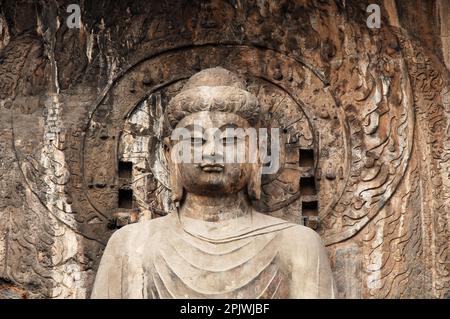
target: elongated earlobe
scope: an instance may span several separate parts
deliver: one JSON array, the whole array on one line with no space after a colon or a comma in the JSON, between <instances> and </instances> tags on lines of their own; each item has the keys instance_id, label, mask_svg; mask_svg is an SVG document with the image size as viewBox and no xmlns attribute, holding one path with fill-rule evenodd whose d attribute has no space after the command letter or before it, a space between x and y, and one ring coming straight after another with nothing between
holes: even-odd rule
<instances>
[{"instance_id":1,"label":"elongated earlobe","mask_svg":"<svg viewBox=\"0 0 450 319\"><path fill-rule=\"evenodd\" d=\"M181 181L180 175L179 174L179 170L176 164L172 162L170 155L170 145L167 138L164 147L164 153L169 170L169 180L171 192L171 199L173 203L181 202L183 195L183 187Z\"/></svg>"},{"instance_id":2,"label":"elongated earlobe","mask_svg":"<svg viewBox=\"0 0 450 319\"><path fill-rule=\"evenodd\" d=\"M172 191L171 198L174 203L179 202L182 200L183 194L183 188L179 174L179 171L177 166L176 165L172 165L173 167L171 168L170 177L171 189Z\"/></svg>"},{"instance_id":3,"label":"elongated earlobe","mask_svg":"<svg viewBox=\"0 0 450 319\"><path fill-rule=\"evenodd\" d=\"M258 163L252 165L252 168L251 177L247 186L247 191L248 195L251 200L259 200L261 196L261 174L262 172L261 165Z\"/></svg>"}]
</instances>

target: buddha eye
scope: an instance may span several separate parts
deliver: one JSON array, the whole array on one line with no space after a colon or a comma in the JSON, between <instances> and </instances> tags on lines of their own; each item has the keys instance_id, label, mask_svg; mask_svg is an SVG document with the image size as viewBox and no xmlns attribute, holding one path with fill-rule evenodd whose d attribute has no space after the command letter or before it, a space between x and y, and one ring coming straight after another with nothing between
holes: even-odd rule
<instances>
[{"instance_id":1,"label":"buddha eye","mask_svg":"<svg viewBox=\"0 0 450 319\"><path fill-rule=\"evenodd\" d=\"M228 136L223 138L222 137L222 142L223 146L228 146L237 145L238 139L237 137L233 136Z\"/></svg>"},{"instance_id":2,"label":"buddha eye","mask_svg":"<svg viewBox=\"0 0 450 319\"><path fill-rule=\"evenodd\" d=\"M194 146L199 146L203 145L204 140L202 138L198 137L191 137L190 140L191 145Z\"/></svg>"}]
</instances>

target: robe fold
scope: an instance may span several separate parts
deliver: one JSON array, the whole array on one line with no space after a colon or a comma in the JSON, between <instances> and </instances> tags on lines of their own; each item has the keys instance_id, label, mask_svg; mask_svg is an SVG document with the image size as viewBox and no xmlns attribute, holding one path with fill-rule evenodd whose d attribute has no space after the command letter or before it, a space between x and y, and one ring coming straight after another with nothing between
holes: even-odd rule
<instances>
[{"instance_id":1,"label":"robe fold","mask_svg":"<svg viewBox=\"0 0 450 319\"><path fill-rule=\"evenodd\" d=\"M185 218L181 219L175 214L170 214L164 217L127 226L117 231L110 239L101 260L91 298L261 298L334 298L335 292L331 269L326 251L319 236L311 229L262 214L253 212L250 221L235 219L232 224L211 223ZM202 228L205 222L208 227Z\"/></svg>"}]
</instances>

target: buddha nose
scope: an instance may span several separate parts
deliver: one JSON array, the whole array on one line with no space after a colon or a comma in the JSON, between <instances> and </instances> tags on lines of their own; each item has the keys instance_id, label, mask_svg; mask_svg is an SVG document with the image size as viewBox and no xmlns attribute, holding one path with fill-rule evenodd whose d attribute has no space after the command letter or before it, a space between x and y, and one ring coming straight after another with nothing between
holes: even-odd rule
<instances>
[{"instance_id":1,"label":"buddha nose","mask_svg":"<svg viewBox=\"0 0 450 319\"><path fill-rule=\"evenodd\" d=\"M203 160L207 161L208 162L219 163L223 163L224 159L223 158L223 147L220 140L218 139L211 138L210 140L209 137L203 146Z\"/></svg>"},{"instance_id":2,"label":"buddha nose","mask_svg":"<svg viewBox=\"0 0 450 319\"><path fill-rule=\"evenodd\" d=\"M204 154L208 156L214 156L216 152L216 145L214 139L208 139L204 145Z\"/></svg>"}]
</instances>

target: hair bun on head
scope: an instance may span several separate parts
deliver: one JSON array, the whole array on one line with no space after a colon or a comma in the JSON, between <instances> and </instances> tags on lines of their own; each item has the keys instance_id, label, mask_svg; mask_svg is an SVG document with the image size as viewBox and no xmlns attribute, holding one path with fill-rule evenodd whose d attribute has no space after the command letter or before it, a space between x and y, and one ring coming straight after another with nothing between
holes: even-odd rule
<instances>
[{"instance_id":1,"label":"hair bun on head","mask_svg":"<svg viewBox=\"0 0 450 319\"><path fill-rule=\"evenodd\" d=\"M244 118L254 127L259 121L260 110L258 101L256 96L247 91L245 82L235 74L221 67L216 67L203 70L193 75L184 86L180 93L171 99L166 109L166 119L170 126L169 130L175 128L179 121L186 116L192 113L203 111L216 111L234 113Z\"/></svg>"},{"instance_id":2,"label":"hair bun on head","mask_svg":"<svg viewBox=\"0 0 450 319\"><path fill-rule=\"evenodd\" d=\"M208 86L212 87L217 86L224 86L233 87L245 90L246 88L244 81L235 74L221 67L216 67L205 69L193 75L187 82L183 87L183 91L186 90L201 86Z\"/></svg>"}]
</instances>

